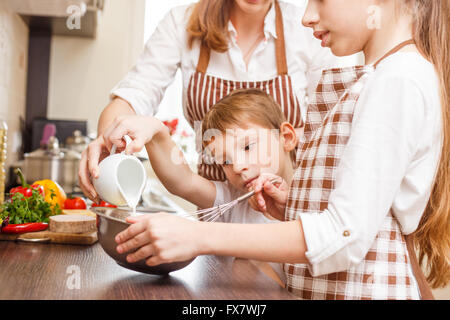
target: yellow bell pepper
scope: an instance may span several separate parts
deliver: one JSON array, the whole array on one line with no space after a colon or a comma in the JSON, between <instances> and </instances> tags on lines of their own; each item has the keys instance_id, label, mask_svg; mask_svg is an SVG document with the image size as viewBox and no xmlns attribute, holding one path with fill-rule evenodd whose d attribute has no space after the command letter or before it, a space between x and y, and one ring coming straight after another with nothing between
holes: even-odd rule
<instances>
[{"instance_id":1,"label":"yellow bell pepper","mask_svg":"<svg viewBox=\"0 0 450 320\"><path fill-rule=\"evenodd\" d=\"M44 180L40 180L33 183L33 184L37 184L43 186L44 188L45 197L45 201L51 204L52 208L56 205L54 204L59 204L59 206L62 210L64 207L64 203L67 198L66 194L62 187L56 182L48 179ZM54 194L53 198L52 199L52 194Z\"/></svg>"}]
</instances>

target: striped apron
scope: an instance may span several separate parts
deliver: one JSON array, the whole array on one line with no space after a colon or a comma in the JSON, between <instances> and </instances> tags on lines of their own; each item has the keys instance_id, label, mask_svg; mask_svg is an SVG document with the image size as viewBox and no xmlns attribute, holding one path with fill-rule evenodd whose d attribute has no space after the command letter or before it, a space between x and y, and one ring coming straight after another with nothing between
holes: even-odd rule
<instances>
[{"instance_id":1,"label":"striped apron","mask_svg":"<svg viewBox=\"0 0 450 320\"><path fill-rule=\"evenodd\" d=\"M319 214L328 207L328 199L334 187L336 170L352 131L353 114L360 94L369 76L373 72L380 61L399 50L404 46L415 42L411 40L397 46L373 66L363 66L328 70L324 71L315 94L309 106L303 136L298 146L297 159L298 167L294 175L288 198L286 213L286 221L299 219L299 212L306 214ZM423 299L430 298L431 292L418 265L411 242L402 235L400 225L391 210L383 223L371 248L361 263L345 271L316 277L312 276L306 264L284 264L284 268L288 290L303 299L420 299L418 288ZM348 231L343 233L343 236L349 236Z\"/></svg>"},{"instance_id":2,"label":"striped apron","mask_svg":"<svg viewBox=\"0 0 450 320\"><path fill-rule=\"evenodd\" d=\"M200 123L206 114L214 104L235 90L241 89L256 88L261 90L272 96L282 109L287 120L296 128L302 127L302 118L300 112L300 105L293 89L291 78L288 74L284 36L283 22L281 10L277 1L275 1L277 38L275 42L277 69L277 77L266 81L235 81L222 79L217 77L211 76L206 73L209 64L210 56L210 49L204 45L201 45L200 53L196 71L190 78L187 90L187 103L185 113L186 118L195 131L197 137L201 137L201 127ZM214 164L208 164L212 162L204 154L203 156L201 139L196 138L196 145L197 151L200 155L198 169L198 173L209 180L220 181L226 181L225 175L221 166Z\"/></svg>"}]
</instances>

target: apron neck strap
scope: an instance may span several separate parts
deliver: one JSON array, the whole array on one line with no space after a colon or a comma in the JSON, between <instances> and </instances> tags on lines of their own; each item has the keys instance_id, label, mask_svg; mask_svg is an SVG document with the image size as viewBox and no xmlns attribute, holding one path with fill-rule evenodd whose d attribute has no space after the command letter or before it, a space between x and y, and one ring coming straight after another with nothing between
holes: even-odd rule
<instances>
[{"instance_id":1,"label":"apron neck strap","mask_svg":"<svg viewBox=\"0 0 450 320\"><path fill-rule=\"evenodd\" d=\"M276 29L277 37L275 40L276 61L277 65L277 71L278 75L287 75L288 73L286 54L284 34L284 29L282 13L279 4L277 0L275 0L274 3L276 15ZM200 49L200 53L196 71L205 74L207 70L209 64L211 49L202 41Z\"/></svg>"},{"instance_id":2,"label":"apron neck strap","mask_svg":"<svg viewBox=\"0 0 450 320\"><path fill-rule=\"evenodd\" d=\"M378 64L388 57L394 54L400 50L404 47L408 45L415 44L415 41L412 39L410 39L399 44L391 50L381 58L374 64L374 68L377 68Z\"/></svg>"},{"instance_id":3,"label":"apron neck strap","mask_svg":"<svg viewBox=\"0 0 450 320\"><path fill-rule=\"evenodd\" d=\"M280 6L277 0L274 1L275 6L276 16L276 31L277 37L275 40L275 45L276 57L277 69L278 75L287 75L288 73L285 44L284 29L283 18Z\"/></svg>"}]
</instances>

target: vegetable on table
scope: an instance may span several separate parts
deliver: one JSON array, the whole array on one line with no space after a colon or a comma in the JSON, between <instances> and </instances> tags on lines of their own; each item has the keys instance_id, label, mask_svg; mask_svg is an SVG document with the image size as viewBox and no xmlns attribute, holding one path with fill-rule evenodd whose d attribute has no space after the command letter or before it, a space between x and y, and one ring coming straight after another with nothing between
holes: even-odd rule
<instances>
[{"instance_id":1,"label":"vegetable on table","mask_svg":"<svg viewBox=\"0 0 450 320\"><path fill-rule=\"evenodd\" d=\"M117 206L116 206L104 201L101 201L100 204L93 203L92 206L93 207L104 207L117 208Z\"/></svg>"},{"instance_id":2,"label":"vegetable on table","mask_svg":"<svg viewBox=\"0 0 450 320\"><path fill-rule=\"evenodd\" d=\"M45 197L44 187L38 184L32 184L31 186L27 184L23 174L20 169L16 169L16 173L19 177L21 182L21 186L14 188L13 187L10 191L11 194L21 193L27 198L32 196L32 190L38 190L41 195Z\"/></svg>"},{"instance_id":3,"label":"vegetable on table","mask_svg":"<svg viewBox=\"0 0 450 320\"><path fill-rule=\"evenodd\" d=\"M40 180L33 183L33 185L40 185L44 187L45 197L45 201L46 201L51 204L52 208L53 207L57 204L59 205L59 208L64 208L64 203L67 198L66 194L63 189L57 182L47 179L45 180Z\"/></svg>"},{"instance_id":4,"label":"vegetable on table","mask_svg":"<svg viewBox=\"0 0 450 320\"><path fill-rule=\"evenodd\" d=\"M64 209L73 209L82 210L87 209L87 205L85 200L83 198L79 197L74 197L76 198L67 198L64 203Z\"/></svg>"},{"instance_id":5,"label":"vegetable on table","mask_svg":"<svg viewBox=\"0 0 450 320\"><path fill-rule=\"evenodd\" d=\"M1 233L14 234L18 234L22 233L31 232L42 231L48 228L48 223L36 222L31 222L33 223L15 224L9 224L4 227L1 228Z\"/></svg>"},{"instance_id":6,"label":"vegetable on table","mask_svg":"<svg viewBox=\"0 0 450 320\"><path fill-rule=\"evenodd\" d=\"M26 197L21 193L16 193L11 195L11 200L2 204L0 207L0 220L2 220L2 230L10 224L21 224L34 222L41 223L48 223L50 216L62 213L62 211L57 203L53 208L50 203L46 202L41 193L33 188L31 197Z\"/></svg>"}]
</instances>

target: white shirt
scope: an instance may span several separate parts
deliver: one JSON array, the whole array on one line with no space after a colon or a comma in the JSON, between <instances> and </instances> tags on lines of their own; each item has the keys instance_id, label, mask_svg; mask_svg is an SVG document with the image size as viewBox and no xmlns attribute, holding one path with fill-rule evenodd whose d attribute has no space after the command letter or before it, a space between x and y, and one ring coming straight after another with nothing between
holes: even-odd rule
<instances>
[{"instance_id":1,"label":"white shirt","mask_svg":"<svg viewBox=\"0 0 450 320\"><path fill-rule=\"evenodd\" d=\"M235 206L229 211L215 221L218 222L250 224L254 224L272 222L280 222L277 220L271 220L267 218L260 212L255 210L249 205L248 201L242 201ZM223 204L231 202L235 200L244 194L243 192L235 188L227 181L223 182L219 181L211 181L215 184L216 190L216 196L214 204L214 207Z\"/></svg>"},{"instance_id":2,"label":"white shirt","mask_svg":"<svg viewBox=\"0 0 450 320\"><path fill-rule=\"evenodd\" d=\"M249 205L248 201L243 201L239 203L229 211L224 214L214 221L217 222L229 223L252 224L272 223L279 222L278 220L272 220L265 217L262 213L255 210ZM216 188L216 196L214 204L214 207L223 204L229 203L243 195L243 192L235 188L227 181L223 182L217 181L213 181ZM274 263L270 262L269 264L284 283L285 280L285 276L282 263Z\"/></svg>"},{"instance_id":3,"label":"white shirt","mask_svg":"<svg viewBox=\"0 0 450 320\"><path fill-rule=\"evenodd\" d=\"M313 276L317 276L346 270L362 261L373 243L381 225L390 210L400 223L403 234L410 234L416 230L429 199L441 153L442 143L442 120L438 78L433 65L415 52L399 52L382 61L370 76L356 106L351 136L342 157L336 173L335 188L330 195L328 208L320 214L300 214L308 250L306 254L309 261L309 269ZM350 231L350 237L343 236L344 230Z\"/></svg>"},{"instance_id":4,"label":"white shirt","mask_svg":"<svg viewBox=\"0 0 450 320\"><path fill-rule=\"evenodd\" d=\"M188 49L186 28L190 13L190 4L173 8L159 24L155 31L148 41L143 52L132 70L111 90L111 98L118 96L128 101L139 115L151 115L155 114L167 88L174 79L177 69L181 68L183 83L183 108L186 113L187 93L187 87L191 76L196 70L200 50L199 41L195 42L192 49ZM320 77L322 69L334 68L339 64L356 64L356 59L346 60L336 58L328 48L322 48L319 40L315 39L311 29L302 26L301 21L305 10L305 6L300 7L280 1L280 6L283 16L288 72L292 79L293 87L301 105L303 120L305 120L306 95L313 93ZM229 50L223 53L212 51L207 74L228 80L243 81L260 81L272 79L277 76L275 49L276 28L275 23L275 10L273 5L265 17L264 30L265 38L255 50L250 60L247 70L242 53L236 42L236 31L231 22L227 25L231 36Z\"/></svg>"}]
</instances>

